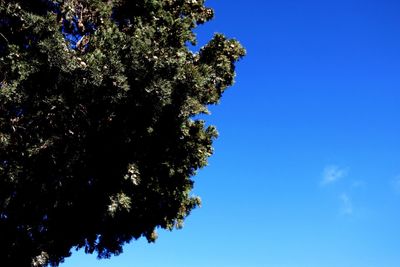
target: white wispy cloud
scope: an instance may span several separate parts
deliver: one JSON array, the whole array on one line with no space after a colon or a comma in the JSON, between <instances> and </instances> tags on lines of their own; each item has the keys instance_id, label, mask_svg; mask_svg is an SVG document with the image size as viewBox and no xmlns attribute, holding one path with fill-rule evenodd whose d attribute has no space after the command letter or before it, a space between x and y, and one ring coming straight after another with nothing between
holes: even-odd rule
<instances>
[{"instance_id":1,"label":"white wispy cloud","mask_svg":"<svg viewBox=\"0 0 400 267\"><path fill-rule=\"evenodd\" d=\"M339 197L342 203L342 210L341 210L343 214L348 215L354 214L353 213L353 206L352 202L350 198L346 193L342 193Z\"/></svg>"},{"instance_id":2,"label":"white wispy cloud","mask_svg":"<svg viewBox=\"0 0 400 267\"><path fill-rule=\"evenodd\" d=\"M324 168L322 176L322 180L321 184L324 185L332 184L333 183L347 175L347 170L339 167L335 165L329 165Z\"/></svg>"},{"instance_id":3,"label":"white wispy cloud","mask_svg":"<svg viewBox=\"0 0 400 267\"><path fill-rule=\"evenodd\" d=\"M351 188L356 188L354 189L362 188L366 187L366 185L365 181L361 180L356 180L351 183Z\"/></svg>"},{"instance_id":4,"label":"white wispy cloud","mask_svg":"<svg viewBox=\"0 0 400 267\"><path fill-rule=\"evenodd\" d=\"M392 181L392 185L394 189L397 193L400 193L400 175L396 176Z\"/></svg>"}]
</instances>

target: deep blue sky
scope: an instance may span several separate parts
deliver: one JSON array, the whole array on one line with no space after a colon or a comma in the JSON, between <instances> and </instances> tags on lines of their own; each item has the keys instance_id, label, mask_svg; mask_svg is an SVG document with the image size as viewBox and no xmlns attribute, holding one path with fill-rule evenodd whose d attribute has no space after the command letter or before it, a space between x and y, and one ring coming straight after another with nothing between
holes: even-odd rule
<instances>
[{"instance_id":1,"label":"deep blue sky","mask_svg":"<svg viewBox=\"0 0 400 267\"><path fill-rule=\"evenodd\" d=\"M208 122L217 126L221 136L215 143L215 153L208 166L197 175L194 193L202 198L203 206L192 213L182 230L170 232L160 231L157 244L148 244L143 240L126 245L124 254L109 260L97 261L94 256L86 256L77 252L60 267L136 267L188 267L396 267L400 266L400 20L400 2L393 0L258 0L248 1L208 0L207 4L215 9L216 19L198 29L200 44L204 44L217 31L238 39L247 49L247 56L238 64L236 84L226 92L219 106L213 107Z\"/></svg>"}]
</instances>

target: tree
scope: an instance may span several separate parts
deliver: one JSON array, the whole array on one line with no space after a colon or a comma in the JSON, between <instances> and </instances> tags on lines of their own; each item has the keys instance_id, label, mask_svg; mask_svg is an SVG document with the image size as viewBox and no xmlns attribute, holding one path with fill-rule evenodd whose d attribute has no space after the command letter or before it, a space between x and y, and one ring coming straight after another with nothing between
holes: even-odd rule
<instances>
[{"instance_id":1,"label":"tree","mask_svg":"<svg viewBox=\"0 0 400 267\"><path fill-rule=\"evenodd\" d=\"M121 253L123 244L143 236L150 242L156 240L156 228L172 229L182 227L183 220L200 202L199 198L192 195L193 177L198 169L205 166L212 151L212 141L217 135L215 128L198 119L198 114L207 113L207 106L218 103L224 90L233 83L235 62L244 55L244 50L238 42L218 34L198 52L192 52L189 47L196 42L194 28L214 17L212 9L205 7L203 0L0 0L0 256L2 266L56 266L70 255L71 248L84 249L86 253L97 253L101 259Z\"/></svg>"}]
</instances>

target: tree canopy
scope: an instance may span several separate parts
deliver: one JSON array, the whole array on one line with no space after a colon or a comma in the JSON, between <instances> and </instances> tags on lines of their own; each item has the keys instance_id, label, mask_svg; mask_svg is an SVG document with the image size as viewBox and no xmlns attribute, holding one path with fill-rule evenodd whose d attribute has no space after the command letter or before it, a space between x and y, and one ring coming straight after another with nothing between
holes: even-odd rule
<instances>
[{"instance_id":1,"label":"tree canopy","mask_svg":"<svg viewBox=\"0 0 400 267\"><path fill-rule=\"evenodd\" d=\"M150 242L156 240L156 228L172 229L182 227L184 218L200 203L200 199L192 195L193 177L198 169L205 166L212 151L212 141L217 135L217 131L195 115L207 113L207 105L218 103L224 90L233 83L235 62L244 55L244 50L238 42L218 34L197 52L191 51L190 44L196 44L195 27L212 19L214 10L206 7L203 0L0 0L0 258L3 266L56 266L70 255L71 248L84 249L86 253L97 253L101 259L120 254L125 243L143 236Z\"/></svg>"}]
</instances>

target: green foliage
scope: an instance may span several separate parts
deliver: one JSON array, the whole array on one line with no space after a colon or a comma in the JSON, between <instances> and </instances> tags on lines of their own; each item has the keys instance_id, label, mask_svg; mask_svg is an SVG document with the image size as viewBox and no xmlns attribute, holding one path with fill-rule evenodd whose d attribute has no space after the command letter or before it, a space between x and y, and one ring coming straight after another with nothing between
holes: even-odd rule
<instances>
[{"instance_id":1,"label":"green foliage","mask_svg":"<svg viewBox=\"0 0 400 267\"><path fill-rule=\"evenodd\" d=\"M194 27L213 18L213 11L204 6L204 0L52 0L0 0L0 255L3 266L56 266L70 255L70 248L82 248L88 253L96 252L101 259L121 253L123 244L143 236L152 243L156 238L155 228L181 228L185 218L200 202L199 198L191 195L192 179L198 169L205 166L212 151L212 140L218 135L214 126L206 127L204 121L195 119L198 114L207 113L207 105L218 103L224 90L233 83L235 62L244 55L244 50L237 41L228 39L219 33L196 54L186 47L188 42L195 43ZM70 36L77 33L79 39L74 48Z\"/></svg>"}]
</instances>

